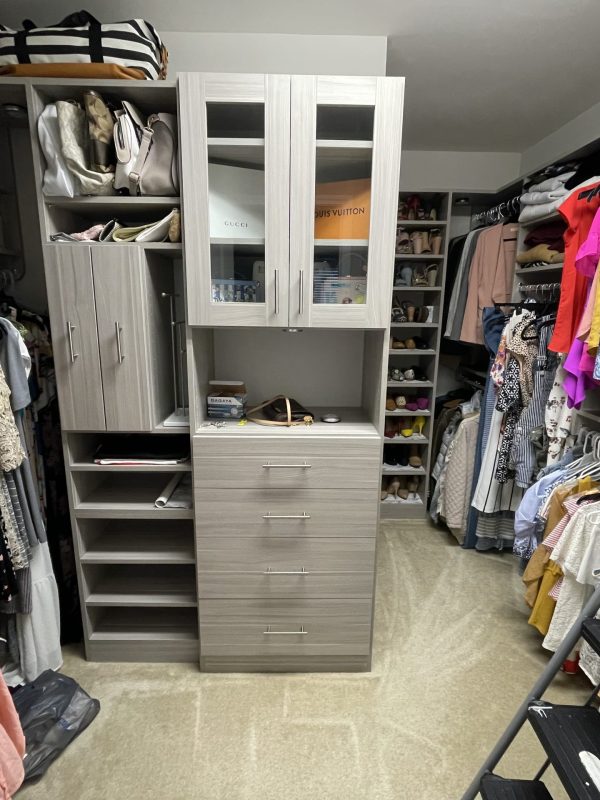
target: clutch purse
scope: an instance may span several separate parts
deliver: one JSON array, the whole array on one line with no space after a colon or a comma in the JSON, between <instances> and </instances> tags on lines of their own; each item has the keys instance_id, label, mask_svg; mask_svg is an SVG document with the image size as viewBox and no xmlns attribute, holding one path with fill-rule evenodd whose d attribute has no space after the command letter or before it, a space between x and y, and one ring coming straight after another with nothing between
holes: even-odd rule
<instances>
[{"instance_id":1,"label":"clutch purse","mask_svg":"<svg viewBox=\"0 0 600 800\"><path fill-rule=\"evenodd\" d=\"M310 425L314 420L314 415L295 400L282 395L280 395L249 410L246 415L247 419L258 424L274 426L284 426L289 427L297 425ZM255 416L255 413L262 410L265 418Z\"/></svg>"}]
</instances>

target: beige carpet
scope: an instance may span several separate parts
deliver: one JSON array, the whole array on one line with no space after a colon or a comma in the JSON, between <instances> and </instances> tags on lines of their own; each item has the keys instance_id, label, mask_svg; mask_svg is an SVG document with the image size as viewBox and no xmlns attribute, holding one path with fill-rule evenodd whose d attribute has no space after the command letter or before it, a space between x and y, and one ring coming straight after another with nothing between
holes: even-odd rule
<instances>
[{"instance_id":1,"label":"beige carpet","mask_svg":"<svg viewBox=\"0 0 600 800\"><path fill-rule=\"evenodd\" d=\"M50 769L39 784L21 790L19 800L353 800L459 800L474 773L547 660L536 632L528 626L514 559L509 555L485 555L460 550L450 537L421 523L385 523L380 534L374 665L371 674L277 676L200 674L193 665L94 664L85 662L75 648L66 650L64 670L102 702L101 713L90 727ZM504 774L531 776L543 758L534 736L526 729L504 763ZM589 689L585 680L560 676L548 697L556 701L579 703ZM556 800L565 796L550 782Z\"/></svg>"}]
</instances>

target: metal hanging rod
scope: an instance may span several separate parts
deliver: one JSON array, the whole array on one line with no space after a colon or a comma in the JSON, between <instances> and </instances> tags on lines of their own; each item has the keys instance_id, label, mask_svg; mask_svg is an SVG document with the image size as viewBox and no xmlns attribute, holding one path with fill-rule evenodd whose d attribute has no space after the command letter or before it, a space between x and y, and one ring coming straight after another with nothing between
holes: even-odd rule
<instances>
[{"instance_id":1,"label":"metal hanging rod","mask_svg":"<svg viewBox=\"0 0 600 800\"><path fill-rule=\"evenodd\" d=\"M520 208L520 195L516 195L508 201L504 201L482 212L475 214L472 219L472 225L474 228L497 224L518 215Z\"/></svg>"},{"instance_id":2,"label":"metal hanging rod","mask_svg":"<svg viewBox=\"0 0 600 800\"><path fill-rule=\"evenodd\" d=\"M552 283L530 284L526 284L521 282L518 286L519 291L523 294L536 294L549 299L557 299L560 293L561 284L556 282Z\"/></svg>"}]
</instances>

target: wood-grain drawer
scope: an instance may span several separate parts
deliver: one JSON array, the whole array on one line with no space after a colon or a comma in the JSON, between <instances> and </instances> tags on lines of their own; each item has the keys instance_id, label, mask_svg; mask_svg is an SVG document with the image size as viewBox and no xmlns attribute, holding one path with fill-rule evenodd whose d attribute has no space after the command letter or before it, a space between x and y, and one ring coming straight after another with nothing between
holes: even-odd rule
<instances>
[{"instance_id":1,"label":"wood-grain drawer","mask_svg":"<svg viewBox=\"0 0 600 800\"><path fill-rule=\"evenodd\" d=\"M201 655L368 655L370 651L371 625L371 601L366 599L349 600L202 600L200 613Z\"/></svg>"},{"instance_id":2,"label":"wood-grain drawer","mask_svg":"<svg viewBox=\"0 0 600 800\"><path fill-rule=\"evenodd\" d=\"M377 489L344 490L314 489L239 489L232 486L227 490L194 489L197 532L198 536L253 536L268 537L272 536L315 537L375 537L376 530L378 495Z\"/></svg>"},{"instance_id":3,"label":"wood-grain drawer","mask_svg":"<svg viewBox=\"0 0 600 800\"><path fill-rule=\"evenodd\" d=\"M289 537L247 538L204 537L199 541L197 550L199 574L198 589L200 598L308 598L371 597L373 590L375 543L374 538L313 538L293 539Z\"/></svg>"},{"instance_id":4,"label":"wood-grain drawer","mask_svg":"<svg viewBox=\"0 0 600 800\"><path fill-rule=\"evenodd\" d=\"M358 489L378 486L380 482L380 458L378 449L360 459L356 458L305 456L289 453L278 456L266 455L241 456L234 459L227 457L194 457L194 485L199 488L222 488L230 485L249 488L301 488Z\"/></svg>"},{"instance_id":5,"label":"wood-grain drawer","mask_svg":"<svg viewBox=\"0 0 600 800\"><path fill-rule=\"evenodd\" d=\"M361 459L367 457L379 457L381 440L378 436L344 438L340 437L297 437L284 437L280 432L276 436L270 435L246 437L240 436L207 437L193 436L193 457L213 457L230 458L236 462L239 458L254 456L261 454L271 458L291 458L295 459L320 458Z\"/></svg>"}]
</instances>

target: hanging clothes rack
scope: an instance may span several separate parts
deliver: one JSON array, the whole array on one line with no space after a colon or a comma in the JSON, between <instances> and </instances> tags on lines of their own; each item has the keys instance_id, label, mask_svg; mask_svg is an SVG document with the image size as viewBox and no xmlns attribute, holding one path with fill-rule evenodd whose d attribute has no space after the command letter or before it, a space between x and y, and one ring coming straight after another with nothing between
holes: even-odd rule
<instances>
[{"instance_id":1,"label":"hanging clothes rack","mask_svg":"<svg viewBox=\"0 0 600 800\"><path fill-rule=\"evenodd\" d=\"M525 294L534 295L544 300L557 300L560 293L561 284L557 282L536 284L526 284L521 282L518 286L519 293Z\"/></svg>"},{"instance_id":2,"label":"hanging clothes rack","mask_svg":"<svg viewBox=\"0 0 600 800\"><path fill-rule=\"evenodd\" d=\"M519 214L520 208L520 196L516 195L508 201L504 201L484 211L473 215L472 222L472 229L480 227L494 225L511 219Z\"/></svg>"}]
</instances>

